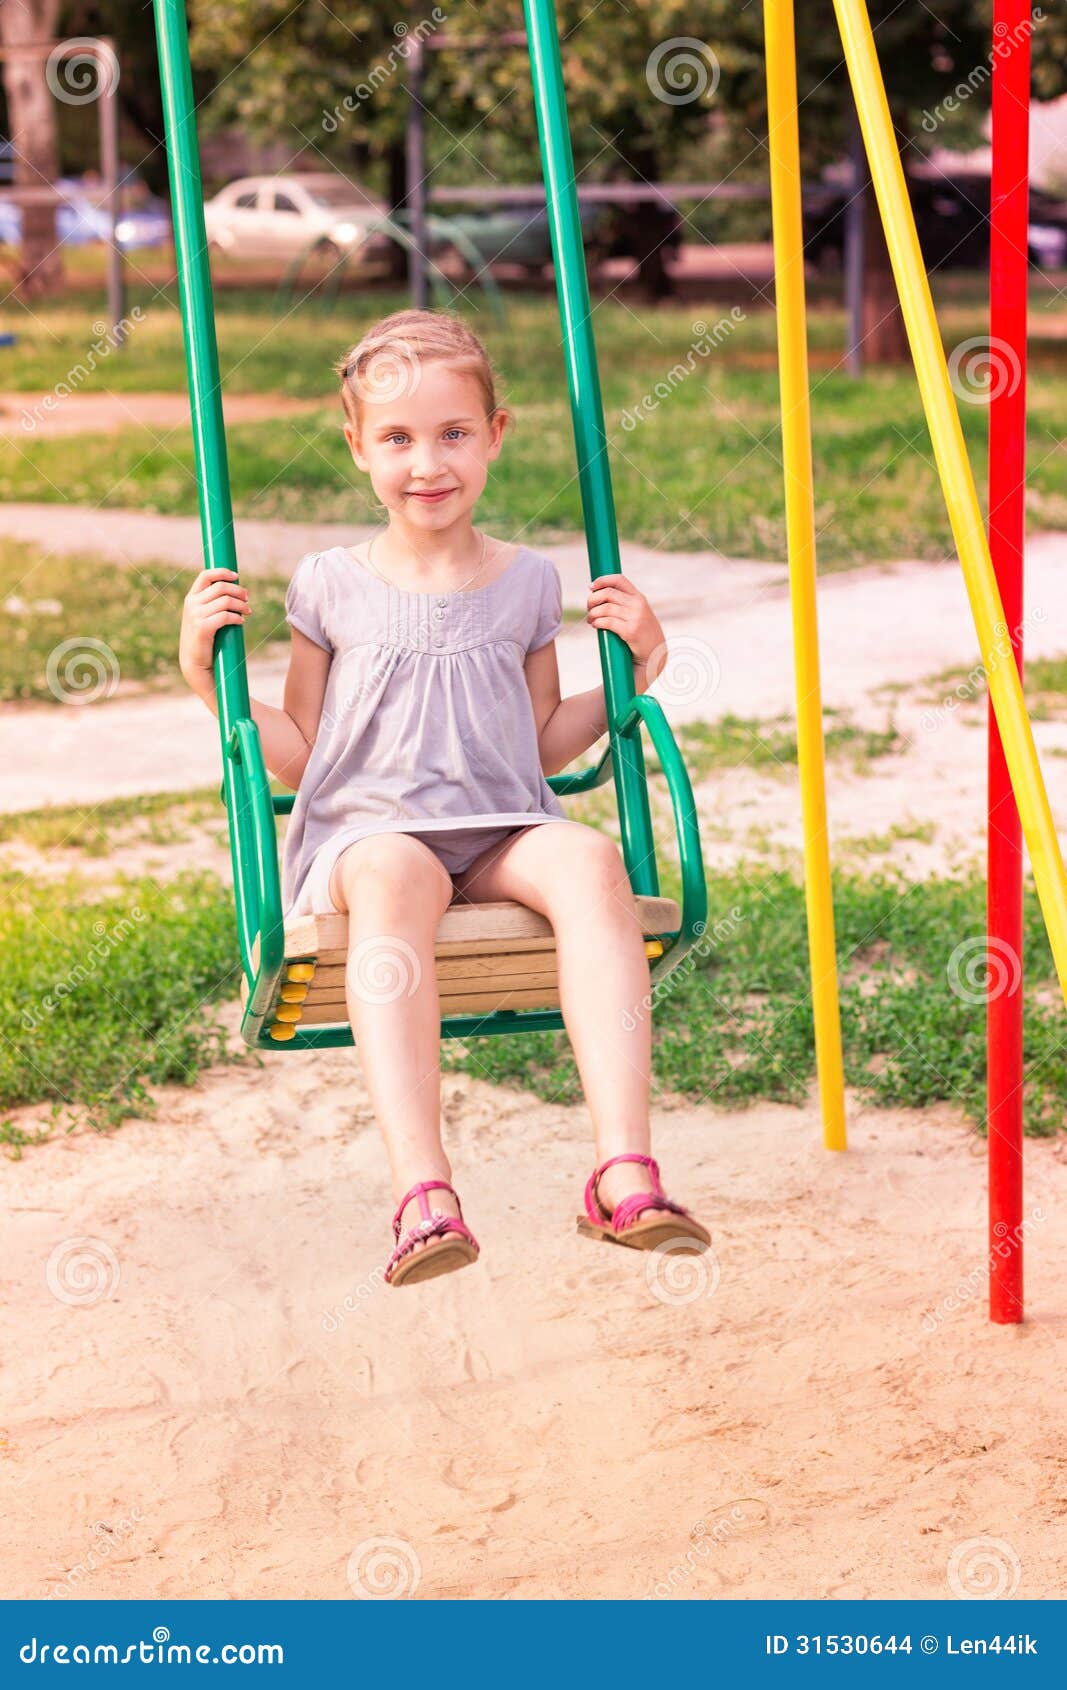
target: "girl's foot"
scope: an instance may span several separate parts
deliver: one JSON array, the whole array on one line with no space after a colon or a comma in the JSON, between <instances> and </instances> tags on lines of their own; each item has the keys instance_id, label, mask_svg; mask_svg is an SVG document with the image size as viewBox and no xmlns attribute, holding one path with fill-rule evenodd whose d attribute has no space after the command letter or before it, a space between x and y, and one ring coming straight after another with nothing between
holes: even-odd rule
<instances>
[{"instance_id":1,"label":"girl's foot","mask_svg":"<svg viewBox=\"0 0 1067 1690\"><path fill-rule=\"evenodd\" d=\"M642 1193L653 1194L654 1188L650 1169L639 1163L616 1163L606 1169L597 1184L597 1193L605 1209L612 1212L624 1198ZM634 1220L641 1219L656 1210L642 1207L634 1213Z\"/></svg>"},{"instance_id":2,"label":"girl's foot","mask_svg":"<svg viewBox=\"0 0 1067 1690\"><path fill-rule=\"evenodd\" d=\"M676 1237L691 1240L695 1249L705 1248L712 1242L707 1229L681 1205L667 1197L660 1182L658 1165L653 1158L635 1153L624 1153L606 1161L591 1176L585 1191L585 1214L578 1218L578 1230L586 1235L649 1250ZM641 1197L647 1193L650 1201L642 1204Z\"/></svg>"},{"instance_id":3,"label":"girl's foot","mask_svg":"<svg viewBox=\"0 0 1067 1690\"><path fill-rule=\"evenodd\" d=\"M454 1192L450 1189L434 1191L431 1201L431 1213L438 1211L462 1219L459 1201ZM424 1218L420 1206L419 1200L416 1195L400 1210L400 1236L402 1237ZM440 1234L427 1237L421 1237L413 1241L412 1250L416 1252L436 1248L441 1242Z\"/></svg>"},{"instance_id":4,"label":"girl's foot","mask_svg":"<svg viewBox=\"0 0 1067 1690\"><path fill-rule=\"evenodd\" d=\"M479 1252L477 1241L463 1221L461 1207L452 1187L442 1179L417 1182L402 1199L393 1217L393 1229L396 1246L386 1266L385 1282L394 1285L417 1281L455 1270L476 1260ZM432 1207L426 1196L430 1192L434 1194Z\"/></svg>"}]
</instances>

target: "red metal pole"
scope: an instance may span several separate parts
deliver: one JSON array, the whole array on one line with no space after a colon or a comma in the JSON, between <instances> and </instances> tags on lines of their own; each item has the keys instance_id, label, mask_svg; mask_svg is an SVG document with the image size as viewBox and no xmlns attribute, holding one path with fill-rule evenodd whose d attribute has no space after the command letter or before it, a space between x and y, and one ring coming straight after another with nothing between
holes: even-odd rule
<instances>
[{"instance_id":1,"label":"red metal pole","mask_svg":"<svg viewBox=\"0 0 1067 1690\"><path fill-rule=\"evenodd\" d=\"M1028 152L1031 12L1028 0L995 0L992 66L992 152L990 256L989 534L991 554L1015 658L1022 673L1023 564L1025 479L1028 252ZM988 714L988 876L987 917L992 983L987 1007L990 1319L999 1324L1023 1320L1023 1153L1022 834L998 728L991 705Z\"/></svg>"}]
</instances>

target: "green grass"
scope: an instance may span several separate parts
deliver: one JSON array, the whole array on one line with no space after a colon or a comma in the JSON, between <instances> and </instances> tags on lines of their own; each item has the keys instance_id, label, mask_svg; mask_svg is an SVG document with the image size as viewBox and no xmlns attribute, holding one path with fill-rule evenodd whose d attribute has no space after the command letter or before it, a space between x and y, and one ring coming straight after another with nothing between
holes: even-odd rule
<instances>
[{"instance_id":1,"label":"green grass","mask_svg":"<svg viewBox=\"0 0 1067 1690\"><path fill-rule=\"evenodd\" d=\"M984 665L976 664L969 669L961 664L925 678L921 684L923 702L932 707L979 714L986 709L987 687ZM1024 653L1023 674L1024 693L1032 721L1052 720L1062 716L1067 705L1067 656L1028 660Z\"/></svg>"},{"instance_id":2,"label":"green grass","mask_svg":"<svg viewBox=\"0 0 1067 1690\"><path fill-rule=\"evenodd\" d=\"M841 842L841 848L851 855L863 857L888 853L897 843L914 841L926 844L933 843L936 836L936 829L933 822L895 823L883 834L869 834L850 837Z\"/></svg>"},{"instance_id":3,"label":"green grass","mask_svg":"<svg viewBox=\"0 0 1067 1690\"><path fill-rule=\"evenodd\" d=\"M34 883L10 872L0 875L0 933L5 962L0 992L6 1036L0 1043L0 1112L22 1104L50 1104L52 1130L85 1126L106 1130L132 1114L153 1115L156 1107L150 1087L167 1083L193 1085L204 1067L228 1059L226 1033L213 1006L236 995L239 983L231 904L215 875L185 871L162 887L153 879L126 880L103 894L79 876ZM27 1138L9 1118L0 1121L0 1135L16 1152Z\"/></svg>"},{"instance_id":4,"label":"green grass","mask_svg":"<svg viewBox=\"0 0 1067 1690\"><path fill-rule=\"evenodd\" d=\"M1051 693L1067 695L1067 655L1053 658L1024 661L1023 671L1025 679L1034 694Z\"/></svg>"},{"instance_id":5,"label":"green grass","mask_svg":"<svg viewBox=\"0 0 1067 1690\"><path fill-rule=\"evenodd\" d=\"M120 844L149 843L163 848L191 838L195 826L216 822L221 840L227 839L226 817L219 798L219 787L177 793L167 792L115 798L89 808L73 805L56 805L41 809L0 814L0 842L19 841L44 854L59 849L76 850L91 858L103 859ZM271 789L288 790L275 782Z\"/></svg>"},{"instance_id":6,"label":"green grass","mask_svg":"<svg viewBox=\"0 0 1067 1690\"><path fill-rule=\"evenodd\" d=\"M796 729L787 725L792 719L784 716L766 722L729 713L715 722L692 722L683 724L675 731L692 779L702 779L716 769L745 765L758 768L791 767L798 763ZM847 759L855 772L864 772L873 759L896 753L904 744L892 722L884 730L864 729L849 719L847 713L831 710L825 713L832 723L823 732L826 756ZM833 717L845 718L834 722Z\"/></svg>"},{"instance_id":7,"label":"green grass","mask_svg":"<svg viewBox=\"0 0 1067 1690\"><path fill-rule=\"evenodd\" d=\"M986 1065L984 1002L966 1002L951 989L946 974L955 951L984 933L985 889L980 877L908 883L894 876L835 876L835 910L846 1081L877 1105L921 1108L945 1100L983 1130ZM654 1012L653 1094L727 1106L767 1099L802 1104L815 1077L803 887L784 871L720 873L709 885L709 934L720 923L720 938L697 957L693 952L664 984ZM1063 1006L1033 889L1027 897L1025 943L1026 1131L1045 1137L1061 1131L1067 1095L1067 1050L1063 1034ZM548 1032L441 1047L444 1065L489 1081L528 1088L541 1098L570 1104L582 1101L579 1080L565 1036Z\"/></svg>"},{"instance_id":8,"label":"green grass","mask_svg":"<svg viewBox=\"0 0 1067 1690\"><path fill-rule=\"evenodd\" d=\"M774 321L765 304L748 305L745 319L651 406L642 406L701 339L696 322L713 329L729 308L711 303L653 310L602 302L593 311L621 534L629 540L675 551L715 548L736 556L780 559L785 547ZM226 391L323 397L322 412L235 426L228 433L236 513L263 519L366 521L380 515L343 442L330 362L373 318L405 302L400 294L347 299L330 315L315 301L276 317L266 296L227 291L217 299L221 361ZM843 316L833 309L813 314L811 324L814 448L820 562L825 569L896 557L940 558L954 555L912 371L874 371L857 383L839 371ZM482 311L471 314L502 375L502 395L515 408L516 426L492 472L478 515L488 529L545 542L581 530L582 518L556 309L551 299L514 295L505 328ZM114 435L17 439L0 469L0 499L61 500L193 515L197 507L191 433L180 428L162 436L128 428ZM1030 399L1030 526L1067 526L1067 347L1048 297L1035 300ZM19 390L50 387L83 361L102 302L88 294L82 301L36 304L34 318L5 314L20 339L7 358L5 384ZM130 294L146 313L123 350L100 360L76 389L182 389L184 366L173 291L158 299ZM952 278L940 284L946 345L985 331L981 286ZM962 403L960 416L980 488L985 483L985 407ZM644 420L623 426L636 407Z\"/></svg>"},{"instance_id":9,"label":"green grass","mask_svg":"<svg viewBox=\"0 0 1067 1690\"><path fill-rule=\"evenodd\" d=\"M0 700L63 703L77 707L84 702L104 703L119 682L165 687L184 686L178 667L178 644L183 602L199 560L193 557L185 572L163 564L118 565L87 555L50 556L37 546L0 539ZM275 640L289 642L284 613L285 578L257 577L251 595L252 611L245 628L246 648L251 653Z\"/></svg>"},{"instance_id":10,"label":"green grass","mask_svg":"<svg viewBox=\"0 0 1067 1690\"><path fill-rule=\"evenodd\" d=\"M1067 703L1067 657L1060 657L1027 661L1024 656L1023 673L1024 691L1029 703L1031 719L1037 721L1053 720L1062 717Z\"/></svg>"},{"instance_id":11,"label":"green grass","mask_svg":"<svg viewBox=\"0 0 1067 1690\"><path fill-rule=\"evenodd\" d=\"M230 1048L216 1005L237 996L239 978L230 895L213 873L186 871L165 883L125 877L105 892L76 875L35 885L12 873L0 876L0 933L6 961L0 993L6 1037L0 1044L0 1142L15 1156L43 1135L80 1126L109 1131L131 1114L154 1115L153 1086L194 1083L206 1067L224 1060L260 1060L244 1047ZM895 875L849 873L835 875L835 910L846 1079L874 1104L917 1107L948 1101L980 1128L984 1119L985 1019L979 984L957 963L958 993L948 983L951 959L981 950L985 907L982 877L908 882ZM709 882L709 935L654 992L654 1094L728 1106L768 1099L801 1104L809 1094L814 1067L803 888L789 871L764 866L717 874ZM1033 889L1026 898L1025 967L1026 1128L1033 1135L1060 1131L1067 1092L1063 1008ZM568 1038L562 1032L442 1043L442 1066L568 1104L582 1101ZM8 1112L25 1104L48 1106L49 1118L28 1128Z\"/></svg>"}]
</instances>

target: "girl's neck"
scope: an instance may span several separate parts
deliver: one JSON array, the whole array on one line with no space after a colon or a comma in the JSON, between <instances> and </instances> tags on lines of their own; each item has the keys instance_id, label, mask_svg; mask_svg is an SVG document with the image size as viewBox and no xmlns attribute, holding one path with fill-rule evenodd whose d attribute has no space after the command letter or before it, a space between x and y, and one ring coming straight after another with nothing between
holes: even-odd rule
<instances>
[{"instance_id":1,"label":"girl's neck","mask_svg":"<svg viewBox=\"0 0 1067 1690\"><path fill-rule=\"evenodd\" d=\"M386 530L373 539L373 561L386 575L418 584L423 579L432 586L460 579L478 567L483 542L468 518L438 532L415 530L401 519L393 517ZM485 547L485 567L491 568L495 544L487 540Z\"/></svg>"}]
</instances>

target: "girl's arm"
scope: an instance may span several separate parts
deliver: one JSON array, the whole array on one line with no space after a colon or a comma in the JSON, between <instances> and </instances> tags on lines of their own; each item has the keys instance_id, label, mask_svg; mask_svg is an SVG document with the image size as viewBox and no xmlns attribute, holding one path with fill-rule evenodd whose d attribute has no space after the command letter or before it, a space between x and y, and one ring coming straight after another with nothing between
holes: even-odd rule
<instances>
[{"instance_id":1,"label":"girl's arm","mask_svg":"<svg viewBox=\"0 0 1067 1690\"><path fill-rule=\"evenodd\" d=\"M298 630L291 627L292 643L282 709L251 698L249 709L260 733L264 762L269 772L294 791L300 784L319 726L332 655ZM201 570L185 600L178 660L183 678L217 717L218 712L212 663L213 642L218 628L228 623L243 623L250 610L247 589L237 584L233 570Z\"/></svg>"},{"instance_id":2,"label":"girl's arm","mask_svg":"<svg viewBox=\"0 0 1067 1690\"><path fill-rule=\"evenodd\" d=\"M537 726L542 771L546 776L559 773L607 732L607 710L603 686L561 699L554 639L527 657L525 668ZM666 661L667 648L662 628L648 602L632 582L622 576L601 576L591 584L587 620L593 627L608 627L624 638L633 656L635 690L639 694L645 692Z\"/></svg>"}]
</instances>

